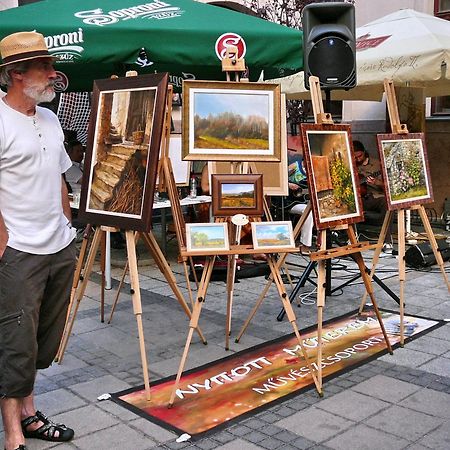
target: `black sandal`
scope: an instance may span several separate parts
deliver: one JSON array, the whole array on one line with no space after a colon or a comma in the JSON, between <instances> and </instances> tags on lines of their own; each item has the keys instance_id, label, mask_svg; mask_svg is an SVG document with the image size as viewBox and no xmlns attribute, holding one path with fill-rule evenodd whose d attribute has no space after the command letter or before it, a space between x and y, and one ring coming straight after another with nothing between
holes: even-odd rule
<instances>
[{"instance_id":1,"label":"black sandal","mask_svg":"<svg viewBox=\"0 0 450 450\"><path fill-rule=\"evenodd\" d=\"M21 444L22 445L18 445L20 446L15 449L16 450L27 450L27 447L25 445Z\"/></svg>"},{"instance_id":2,"label":"black sandal","mask_svg":"<svg viewBox=\"0 0 450 450\"><path fill-rule=\"evenodd\" d=\"M63 442L70 441L74 435L74 430L65 426L64 424L58 424L53 422L49 418L39 411L36 411L36 414L21 421L23 434L25 438L32 438L55 442ZM27 430L27 427L34 423L40 422L44 422L42 426L35 430Z\"/></svg>"}]
</instances>

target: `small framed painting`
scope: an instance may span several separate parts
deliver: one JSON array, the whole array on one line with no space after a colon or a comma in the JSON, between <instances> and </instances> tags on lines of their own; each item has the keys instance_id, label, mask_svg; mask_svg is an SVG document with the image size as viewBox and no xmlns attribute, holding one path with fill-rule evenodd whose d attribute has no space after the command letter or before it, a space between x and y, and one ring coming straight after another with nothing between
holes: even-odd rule
<instances>
[{"instance_id":1,"label":"small framed painting","mask_svg":"<svg viewBox=\"0 0 450 450\"><path fill-rule=\"evenodd\" d=\"M212 174L212 212L214 217L228 216L232 216L236 214L243 214L253 216L263 216L263 178L261 174L251 174L243 175L239 174L221 175L216 175Z\"/></svg>"},{"instance_id":2,"label":"small framed painting","mask_svg":"<svg viewBox=\"0 0 450 450\"><path fill-rule=\"evenodd\" d=\"M355 223L363 220L363 212L359 187L359 179L353 155L350 125L302 124L301 128L309 191L311 196L314 220L317 229L326 229L339 225Z\"/></svg>"},{"instance_id":3,"label":"small framed painting","mask_svg":"<svg viewBox=\"0 0 450 450\"><path fill-rule=\"evenodd\" d=\"M183 159L188 160L229 161L280 161L281 119L280 98L280 86L276 84L223 82L217 81L190 81L183 81L182 123L183 127Z\"/></svg>"},{"instance_id":4,"label":"small framed painting","mask_svg":"<svg viewBox=\"0 0 450 450\"><path fill-rule=\"evenodd\" d=\"M253 245L255 249L264 249L268 251L278 248L295 248L295 242L293 234L292 221L276 221L274 222L251 222Z\"/></svg>"},{"instance_id":5,"label":"small framed painting","mask_svg":"<svg viewBox=\"0 0 450 450\"><path fill-rule=\"evenodd\" d=\"M381 134L377 135L378 147L384 182L386 199L389 211L402 208L408 208L413 205L428 203L433 201L433 194L430 179L430 174L425 141L424 133L410 133L408 134Z\"/></svg>"},{"instance_id":6,"label":"small framed painting","mask_svg":"<svg viewBox=\"0 0 450 450\"><path fill-rule=\"evenodd\" d=\"M228 228L226 222L222 223L186 223L186 245L187 251L193 251L197 252L204 251L216 251L229 250Z\"/></svg>"}]
</instances>

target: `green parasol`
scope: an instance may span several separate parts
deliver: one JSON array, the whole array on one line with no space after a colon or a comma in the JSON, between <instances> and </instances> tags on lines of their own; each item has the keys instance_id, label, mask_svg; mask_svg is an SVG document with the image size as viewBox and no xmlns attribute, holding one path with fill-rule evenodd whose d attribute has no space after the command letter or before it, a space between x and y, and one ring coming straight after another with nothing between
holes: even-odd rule
<instances>
[{"instance_id":1,"label":"green parasol","mask_svg":"<svg viewBox=\"0 0 450 450\"><path fill-rule=\"evenodd\" d=\"M183 79L225 80L219 57L223 57L226 45L237 45L240 57L244 56L251 82L257 80L263 70L266 78L280 77L300 71L303 65L301 31L229 10L189 0L157 0L146 2L135 0L47 0L0 12L0 39L14 32L36 30L44 35L50 51L57 59L55 66L60 76L57 87L59 91L91 91L94 79L108 78L113 74L123 76L127 70L135 70L140 73L169 72L171 83L179 90Z\"/></svg>"}]
</instances>

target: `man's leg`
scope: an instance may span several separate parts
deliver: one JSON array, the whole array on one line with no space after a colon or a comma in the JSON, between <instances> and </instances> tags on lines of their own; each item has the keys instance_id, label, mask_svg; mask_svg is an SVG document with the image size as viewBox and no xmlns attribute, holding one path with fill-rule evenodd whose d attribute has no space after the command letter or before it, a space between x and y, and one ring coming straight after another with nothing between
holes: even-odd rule
<instances>
[{"instance_id":1,"label":"man's leg","mask_svg":"<svg viewBox=\"0 0 450 450\"><path fill-rule=\"evenodd\" d=\"M12 450L17 449L21 445L25 445L25 439L22 432L21 423L22 398L4 398L0 400L0 406L5 434L5 450Z\"/></svg>"}]
</instances>

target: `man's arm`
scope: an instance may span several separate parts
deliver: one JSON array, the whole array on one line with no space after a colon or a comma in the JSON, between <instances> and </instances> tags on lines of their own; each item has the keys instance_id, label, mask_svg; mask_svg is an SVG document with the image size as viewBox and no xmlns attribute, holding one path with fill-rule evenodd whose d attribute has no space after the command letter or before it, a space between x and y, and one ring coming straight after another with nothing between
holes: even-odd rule
<instances>
[{"instance_id":1,"label":"man's arm","mask_svg":"<svg viewBox=\"0 0 450 450\"><path fill-rule=\"evenodd\" d=\"M0 260L6 248L9 237L4 220L0 211Z\"/></svg>"},{"instance_id":2,"label":"man's arm","mask_svg":"<svg viewBox=\"0 0 450 450\"><path fill-rule=\"evenodd\" d=\"M63 176L61 176L61 192L62 204L63 212L66 217L71 224L72 219L72 215L71 212L67 186Z\"/></svg>"}]
</instances>

